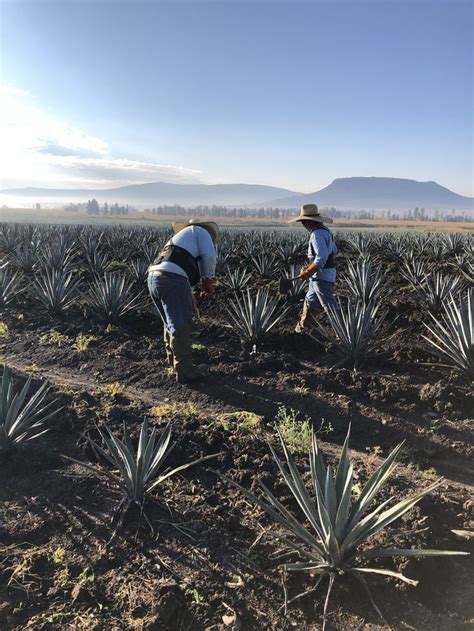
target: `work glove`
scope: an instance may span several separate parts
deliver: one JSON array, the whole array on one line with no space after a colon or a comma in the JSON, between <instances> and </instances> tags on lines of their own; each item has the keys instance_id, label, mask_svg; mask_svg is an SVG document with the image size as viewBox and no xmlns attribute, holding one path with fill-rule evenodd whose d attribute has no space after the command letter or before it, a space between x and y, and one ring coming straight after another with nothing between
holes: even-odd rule
<instances>
[{"instance_id":1,"label":"work glove","mask_svg":"<svg viewBox=\"0 0 474 631\"><path fill-rule=\"evenodd\" d=\"M206 278L202 280L201 286L201 290L199 295L201 299L207 298L214 290L214 279L208 278Z\"/></svg>"},{"instance_id":2,"label":"work glove","mask_svg":"<svg viewBox=\"0 0 474 631\"><path fill-rule=\"evenodd\" d=\"M299 277L301 280L305 281L309 279L315 274L317 270L317 266L315 263L311 263L304 269L300 272Z\"/></svg>"}]
</instances>

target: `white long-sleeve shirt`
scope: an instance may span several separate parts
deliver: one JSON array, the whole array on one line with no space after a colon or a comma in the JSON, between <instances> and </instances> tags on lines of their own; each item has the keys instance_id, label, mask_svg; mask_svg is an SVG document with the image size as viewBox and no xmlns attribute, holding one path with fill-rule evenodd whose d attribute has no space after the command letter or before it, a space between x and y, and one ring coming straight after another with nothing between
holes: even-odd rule
<instances>
[{"instance_id":1,"label":"white long-sleeve shirt","mask_svg":"<svg viewBox=\"0 0 474 631\"><path fill-rule=\"evenodd\" d=\"M201 279L214 277L217 257L215 246L208 231L200 226L188 226L172 237L166 244L173 244L186 250L196 259L200 257L198 261ZM149 269L150 272L155 271L164 271L188 277L186 273L181 267L174 263L165 261L157 265L152 265Z\"/></svg>"}]
</instances>

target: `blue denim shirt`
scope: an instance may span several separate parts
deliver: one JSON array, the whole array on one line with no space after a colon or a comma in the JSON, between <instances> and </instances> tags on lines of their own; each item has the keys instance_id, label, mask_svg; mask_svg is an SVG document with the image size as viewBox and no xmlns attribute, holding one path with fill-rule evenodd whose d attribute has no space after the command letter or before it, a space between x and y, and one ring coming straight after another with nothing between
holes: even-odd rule
<instances>
[{"instance_id":1,"label":"blue denim shirt","mask_svg":"<svg viewBox=\"0 0 474 631\"><path fill-rule=\"evenodd\" d=\"M311 278L331 282L335 282L336 278L336 268L320 269L325 265L330 254L337 254L337 248L331 232L327 229L315 228L311 231L308 247L308 256L309 260L317 265L318 269L317 273Z\"/></svg>"}]
</instances>

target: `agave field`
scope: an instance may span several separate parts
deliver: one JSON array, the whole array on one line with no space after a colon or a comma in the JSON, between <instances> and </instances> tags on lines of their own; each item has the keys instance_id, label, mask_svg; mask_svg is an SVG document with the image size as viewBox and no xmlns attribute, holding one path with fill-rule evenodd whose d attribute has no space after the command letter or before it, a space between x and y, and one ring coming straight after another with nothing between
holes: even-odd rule
<instances>
[{"instance_id":1,"label":"agave field","mask_svg":"<svg viewBox=\"0 0 474 631\"><path fill-rule=\"evenodd\" d=\"M287 294L279 294L279 280L296 276L305 262L305 231L224 231L219 241L216 292L200 305L192 344L196 361L211 366L208 379L191 388L177 384L168 369L162 342L162 326L146 290L147 270L171 232L162 228L1 224L0 229L0 629L207 630L425 629L444 631L472 628L474 617L472 582L472 429L474 413L474 240L470 234L405 234L336 232L339 308L316 317L306 335L293 333L307 287L297 280Z\"/></svg>"}]
</instances>

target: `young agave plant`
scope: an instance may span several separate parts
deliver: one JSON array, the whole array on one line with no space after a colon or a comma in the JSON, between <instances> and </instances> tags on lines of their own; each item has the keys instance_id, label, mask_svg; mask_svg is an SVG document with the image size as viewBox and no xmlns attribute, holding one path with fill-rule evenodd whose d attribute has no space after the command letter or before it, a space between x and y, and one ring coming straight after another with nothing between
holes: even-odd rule
<instances>
[{"instance_id":1,"label":"young agave plant","mask_svg":"<svg viewBox=\"0 0 474 631\"><path fill-rule=\"evenodd\" d=\"M412 257L403 258L402 264L399 269L399 272L403 279L408 282L411 286L415 287L421 284L427 275L428 271L426 262L421 259Z\"/></svg>"},{"instance_id":2,"label":"young agave plant","mask_svg":"<svg viewBox=\"0 0 474 631\"><path fill-rule=\"evenodd\" d=\"M137 450L134 449L131 438L125 423L123 427L123 440L120 440L106 424L104 429L98 428L104 448L88 437L88 441L95 453L111 465L115 472L85 463L69 457L65 457L100 476L105 476L117 486L122 493L122 498L115 514L121 521L130 507L134 504L138 505L142 513L146 498L153 489L175 474L201 462L215 457L220 454L208 455L190 462L158 475L174 445L170 446L171 434L171 424L169 422L158 437L156 427L150 433L148 423L145 419L141 427Z\"/></svg>"},{"instance_id":3,"label":"young agave plant","mask_svg":"<svg viewBox=\"0 0 474 631\"><path fill-rule=\"evenodd\" d=\"M423 337L437 354L452 366L474 376L474 290L470 287L465 295L457 301L452 295L444 306L442 320L430 313L432 325L423 324L430 333L430 337L423 335Z\"/></svg>"},{"instance_id":4,"label":"young agave plant","mask_svg":"<svg viewBox=\"0 0 474 631\"><path fill-rule=\"evenodd\" d=\"M35 295L46 308L50 316L57 316L62 314L73 303L76 291L79 283L79 279L73 279L73 274L57 268L46 268L38 276L34 282Z\"/></svg>"},{"instance_id":5,"label":"young agave plant","mask_svg":"<svg viewBox=\"0 0 474 631\"><path fill-rule=\"evenodd\" d=\"M263 253L255 255L252 254L249 261L254 269L263 277L268 278L272 277L276 272L278 268L278 265L275 257L266 253Z\"/></svg>"},{"instance_id":6,"label":"young agave plant","mask_svg":"<svg viewBox=\"0 0 474 631\"><path fill-rule=\"evenodd\" d=\"M330 466L326 466L314 433L309 457L312 494L310 494L285 442L279 433L285 460L280 459L273 447L269 444L270 450L282 476L306 519L301 521L291 513L263 482L258 481L263 497L257 496L231 479L221 476L262 509L293 538L281 534L272 529L268 531L301 556L303 560L282 565L285 571L311 571L319 575L316 587L326 575L329 580L323 615L323 629L325 628L329 598L336 577L348 573L353 575L365 588L376 611L382 616L373 599L368 585L364 577L368 574L382 575L399 579L414 586L418 583L400 573L387 569L367 567L364 560L381 557L424 557L431 556L464 555L469 553L443 550L386 548L367 548L367 544L371 539L410 510L424 497L440 485L442 480L437 481L418 493L390 506L392 497L373 507L375 498L395 468L395 461L404 443L398 445L379 468L372 475L366 483L357 499L353 497L353 465L350 460L349 449L349 429L335 473Z\"/></svg>"},{"instance_id":7,"label":"young agave plant","mask_svg":"<svg viewBox=\"0 0 474 631\"><path fill-rule=\"evenodd\" d=\"M381 301L384 287L383 282L383 272L381 266L375 267L368 259L362 259L354 265L349 259L348 264L347 271L344 277L348 291L352 295L354 299L360 302L365 306L372 302L376 303Z\"/></svg>"},{"instance_id":8,"label":"young agave plant","mask_svg":"<svg viewBox=\"0 0 474 631\"><path fill-rule=\"evenodd\" d=\"M123 317L129 312L137 308L141 293L133 298L131 283L127 281L124 275L116 273L111 275L106 273L102 278L96 279L91 288L88 299L89 308L94 315L99 319L107 323L115 323Z\"/></svg>"},{"instance_id":9,"label":"young agave plant","mask_svg":"<svg viewBox=\"0 0 474 631\"><path fill-rule=\"evenodd\" d=\"M233 270L228 270L226 275L221 279L222 284L233 291L243 291L249 283L251 279L251 275L247 268L237 268Z\"/></svg>"},{"instance_id":10,"label":"young agave plant","mask_svg":"<svg viewBox=\"0 0 474 631\"><path fill-rule=\"evenodd\" d=\"M270 297L268 289L259 288L255 296L253 297L249 289L243 296L236 296L235 299L230 301L227 308L227 312L231 320L231 325L242 340L251 343L255 349L257 345L274 326L284 317L289 307L281 308L280 300Z\"/></svg>"},{"instance_id":11,"label":"young agave plant","mask_svg":"<svg viewBox=\"0 0 474 631\"><path fill-rule=\"evenodd\" d=\"M15 392L14 384L9 367L5 363L1 382L0 399L0 453L5 453L19 443L33 439L47 432L51 428L45 427L46 422L54 416L60 409L52 409L57 404L55 400L46 403L50 387L45 381L35 393L28 397L31 385L32 377L30 376L21 390Z\"/></svg>"},{"instance_id":12,"label":"young agave plant","mask_svg":"<svg viewBox=\"0 0 474 631\"><path fill-rule=\"evenodd\" d=\"M455 277L438 272L433 275L426 275L421 285L415 287L415 289L422 300L431 313L438 313L449 298L451 294L461 291L464 283L460 277Z\"/></svg>"},{"instance_id":13,"label":"young agave plant","mask_svg":"<svg viewBox=\"0 0 474 631\"><path fill-rule=\"evenodd\" d=\"M303 299L305 295L307 290L306 282L300 279L293 281L291 281L290 288L286 295L293 300L298 300ZM289 271L285 271L285 277L291 279L297 277L300 271L299 266L291 264Z\"/></svg>"},{"instance_id":14,"label":"young agave plant","mask_svg":"<svg viewBox=\"0 0 474 631\"><path fill-rule=\"evenodd\" d=\"M365 363L370 355L374 353L380 342L378 334L387 314L386 310L380 312L380 304L370 303L366 305L358 301L353 302L349 301L346 306L336 309L328 308L327 313L331 327L337 338L337 352L342 356L340 361L335 364L334 368L347 367L355 371L359 370ZM331 334L325 327L321 326L320 328L322 335L332 341Z\"/></svg>"},{"instance_id":15,"label":"young agave plant","mask_svg":"<svg viewBox=\"0 0 474 631\"><path fill-rule=\"evenodd\" d=\"M132 277L139 287L142 287L146 283L149 264L146 260L140 258L134 260L129 263L129 267L130 273Z\"/></svg>"}]
</instances>

